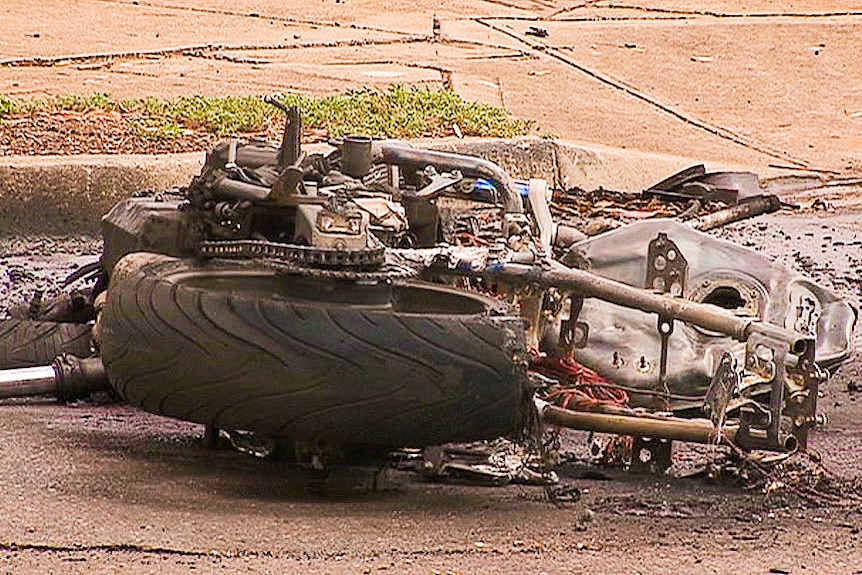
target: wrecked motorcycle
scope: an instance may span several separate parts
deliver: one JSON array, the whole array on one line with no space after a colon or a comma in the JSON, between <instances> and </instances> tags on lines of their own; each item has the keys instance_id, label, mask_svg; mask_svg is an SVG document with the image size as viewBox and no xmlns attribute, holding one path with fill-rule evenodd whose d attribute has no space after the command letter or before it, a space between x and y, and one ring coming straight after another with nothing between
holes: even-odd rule
<instances>
[{"instance_id":1,"label":"wrecked motorcycle","mask_svg":"<svg viewBox=\"0 0 862 575\"><path fill-rule=\"evenodd\" d=\"M816 415L817 390L830 369L848 357L856 312L832 293L753 252L669 219L650 219L589 238L551 217L549 188L543 180L516 182L495 163L470 156L416 148L405 142L349 135L324 154L302 152L300 112L286 108L287 121L281 146L233 140L210 151L201 174L182 190L122 200L102 220L104 251L98 264L84 271L97 279L86 300L95 354L86 360L63 354L52 366L1 371L0 396L52 393L71 396L109 387L131 404L149 412L204 424L211 430L241 430L276 438L315 460L346 452L380 453L387 450L493 438L537 429L539 423L660 440L731 443L743 449L803 450Z\"/></svg>"}]
</instances>

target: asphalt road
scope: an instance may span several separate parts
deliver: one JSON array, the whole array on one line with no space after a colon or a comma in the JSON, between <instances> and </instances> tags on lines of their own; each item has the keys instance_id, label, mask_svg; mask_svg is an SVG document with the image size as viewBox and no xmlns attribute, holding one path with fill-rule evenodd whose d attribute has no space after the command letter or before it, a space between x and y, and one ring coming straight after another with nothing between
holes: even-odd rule
<instances>
[{"instance_id":1,"label":"asphalt road","mask_svg":"<svg viewBox=\"0 0 862 575\"><path fill-rule=\"evenodd\" d=\"M339 468L330 479L325 498L309 496L307 473L230 450L204 449L201 426L157 417L115 403L83 402L66 406L50 400L6 401L0 408L0 569L12 573L189 573L291 573L541 573L771 572L852 573L862 569L860 491L862 395L850 390L862 370L858 356L824 387L820 405L830 424L813 432L812 445L830 472L819 488L822 500L798 499L791 486L766 493L697 477L684 479L593 469L576 460L559 468L563 487L575 486L583 492L580 502L553 505L543 487L515 486L496 488L428 483L410 473L388 469L373 488L374 468ZM842 208L836 213L813 211L780 214L728 228L720 233L808 270L857 306L862 296L856 247L862 239L857 208ZM94 242L78 238L55 238L50 244L53 255L38 255L46 241L23 238L2 244L6 250L30 251L36 274L17 273L17 298L93 256ZM685 472L720 453L709 448L678 450L672 472ZM565 438L572 452L585 452L587 435L573 432ZM815 475L802 475L800 485Z\"/></svg>"}]
</instances>

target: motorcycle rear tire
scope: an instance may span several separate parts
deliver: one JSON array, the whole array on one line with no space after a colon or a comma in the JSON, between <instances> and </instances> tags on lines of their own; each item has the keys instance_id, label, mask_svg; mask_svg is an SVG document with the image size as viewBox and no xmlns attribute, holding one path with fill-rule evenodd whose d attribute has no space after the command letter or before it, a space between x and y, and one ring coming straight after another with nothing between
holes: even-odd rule
<instances>
[{"instance_id":1,"label":"motorcycle rear tire","mask_svg":"<svg viewBox=\"0 0 862 575\"><path fill-rule=\"evenodd\" d=\"M522 429L528 411L525 361L513 361L525 353L523 321L492 299L449 287L422 283L394 286L386 282L357 282L282 275L249 262L183 260L158 256L134 269L121 261L110 283L100 325L102 357L112 386L131 403L150 412L227 429L237 429L325 444L400 447L494 438Z\"/></svg>"}]
</instances>

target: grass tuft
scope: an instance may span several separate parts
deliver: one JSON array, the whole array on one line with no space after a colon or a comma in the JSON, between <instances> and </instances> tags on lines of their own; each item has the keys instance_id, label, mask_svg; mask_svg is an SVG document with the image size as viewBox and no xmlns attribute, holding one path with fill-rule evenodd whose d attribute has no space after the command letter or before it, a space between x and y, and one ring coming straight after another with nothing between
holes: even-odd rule
<instances>
[{"instance_id":1,"label":"grass tuft","mask_svg":"<svg viewBox=\"0 0 862 575\"><path fill-rule=\"evenodd\" d=\"M85 113L90 111L99 110L113 110L117 108L117 104L112 98L110 94L102 92L98 92L87 96L69 95L56 97L53 102L46 104L50 107L57 110L72 111Z\"/></svg>"},{"instance_id":2,"label":"grass tuft","mask_svg":"<svg viewBox=\"0 0 862 575\"><path fill-rule=\"evenodd\" d=\"M0 118L3 118L11 116L17 113L18 107L16 101L4 95L0 95Z\"/></svg>"},{"instance_id":3,"label":"grass tuft","mask_svg":"<svg viewBox=\"0 0 862 575\"><path fill-rule=\"evenodd\" d=\"M452 133L454 124L458 125L463 134L469 136L508 137L526 134L534 127L531 121L512 118L504 109L486 104L465 101L452 90L434 91L394 86L385 92L367 89L316 99L303 95L289 94L280 97L286 105L301 107L304 124L309 127L328 131L333 137L353 133L382 137L409 138L423 136L438 136Z\"/></svg>"},{"instance_id":4,"label":"grass tuft","mask_svg":"<svg viewBox=\"0 0 862 575\"><path fill-rule=\"evenodd\" d=\"M166 140L177 140L187 132L183 127L169 120L162 118L143 118L136 120L131 120L132 133L142 139L151 141Z\"/></svg>"}]
</instances>

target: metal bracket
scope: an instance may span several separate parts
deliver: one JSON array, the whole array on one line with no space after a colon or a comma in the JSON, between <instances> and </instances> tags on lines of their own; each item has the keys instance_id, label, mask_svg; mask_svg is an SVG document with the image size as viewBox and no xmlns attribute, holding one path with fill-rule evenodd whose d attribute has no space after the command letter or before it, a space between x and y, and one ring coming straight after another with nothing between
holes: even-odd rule
<instances>
[{"instance_id":1,"label":"metal bracket","mask_svg":"<svg viewBox=\"0 0 862 575\"><path fill-rule=\"evenodd\" d=\"M787 368L787 402L784 413L790 417L792 425L792 434L796 437L800 449L805 450L807 446L808 431L816 422L816 407L819 385L828 378L828 374L816 364L814 359L815 349L815 339L808 339L806 343L806 349L799 354L797 364Z\"/></svg>"},{"instance_id":2,"label":"metal bracket","mask_svg":"<svg viewBox=\"0 0 862 575\"><path fill-rule=\"evenodd\" d=\"M710 418L717 429L721 429L724 423L727 407L739 386L740 375L737 369L737 361L731 353L724 351L711 381L706 395L703 408Z\"/></svg>"},{"instance_id":3,"label":"metal bracket","mask_svg":"<svg viewBox=\"0 0 862 575\"><path fill-rule=\"evenodd\" d=\"M430 181L426 186L414 192L404 192L405 197L426 199L433 198L439 195L449 188L459 183L464 179L462 173L457 170L450 172L439 173L431 166L427 166L423 172L425 177Z\"/></svg>"},{"instance_id":4,"label":"metal bracket","mask_svg":"<svg viewBox=\"0 0 862 575\"><path fill-rule=\"evenodd\" d=\"M815 423L817 393L820 382L825 379L825 374L814 362L815 343L813 339L797 340L790 349L788 342L753 333L746 345L746 369L755 373L769 382L769 401L767 409L760 411L753 409L741 409L737 442L743 447L749 449L767 449L791 451L798 448L804 450L807 446L808 431ZM781 433L781 415L789 417L792 427L790 436Z\"/></svg>"},{"instance_id":5,"label":"metal bracket","mask_svg":"<svg viewBox=\"0 0 862 575\"><path fill-rule=\"evenodd\" d=\"M673 296L683 296L686 292L686 282L688 267L688 262L674 242L669 239L665 233L659 233L657 237L651 241L648 247L647 261L646 288L661 293L669 293Z\"/></svg>"},{"instance_id":6,"label":"metal bracket","mask_svg":"<svg viewBox=\"0 0 862 575\"><path fill-rule=\"evenodd\" d=\"M658 391L665 393L666 397L664 399L666 405L662 406L663 409L670 409L670 404L669 397L670 391L667 385L666 377L669 348L669 339L674 329L674 319L659 315L658 318L657 327L661 342L661 350L658 380Z\"/></svg>"},{"instance_id":7,"label":"metal bracket","mask_svg":"<svg viewBox=\"0 0 862 575\"><path fill-rule=\"evenodd\" d=\"M568 319L562 321L560 325L559 346L564 355L568 356L575 349L581 349L586 347L589 334L589 324L581 321L577 321L583 305L583 298L571 296L568 298L570 311Z\"/></svg>"},{"instance_id":8,"label":"metal bracket","mask_svg":"<svg viewBox=\"0 0 862 575\"><path fill-rule=\"evenodd\" d=\"M740 412L740 428L737 434L737 442L745 449L781 449L780 432L781 414L784 402L785 381L786 377L785 366L787 343L770 339L755 333L747 342L746 351L746 369L756 373L770 382L768 410L764 413L750 408L743 408Z\"/></svg>"}]
</instances>

